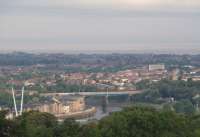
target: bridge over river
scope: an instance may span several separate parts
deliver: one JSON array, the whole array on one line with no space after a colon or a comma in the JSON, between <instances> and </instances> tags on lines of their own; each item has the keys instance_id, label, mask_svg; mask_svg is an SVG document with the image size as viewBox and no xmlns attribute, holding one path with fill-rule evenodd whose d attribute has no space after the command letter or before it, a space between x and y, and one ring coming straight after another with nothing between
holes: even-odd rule
<instances>
[{"instance_id":1,"label":"bridge over river","mask_svg":"<svg viewBox=\"0 0 200 137\"><path fill-rule=\"evenodd\" d=\"M95 92L74 92L58 93L44 93L39 95L42 96L60 96L75 95L90 96L103 96L108 95L106 96L113 95L133 95L142 93L142 91L140 90L136 90L134 91L111 91Z\"/></svg>"}]
</instances>

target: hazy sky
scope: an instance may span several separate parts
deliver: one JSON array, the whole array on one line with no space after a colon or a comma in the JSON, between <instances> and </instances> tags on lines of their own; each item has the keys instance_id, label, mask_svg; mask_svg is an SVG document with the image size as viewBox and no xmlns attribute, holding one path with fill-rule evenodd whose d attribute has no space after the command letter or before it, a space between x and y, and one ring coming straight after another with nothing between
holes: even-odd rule
<instances>
[{"instance_id":1,"label":"hazy sky","mask_svg":"<svg viewBox=\"0 0 200 137\"><path fill-rule=\"evenodd\" d=\"M94 51L98 50L111 51L137 51L141 50L150 51L161 50L178 51L182 50L190 52L193 51L200 52L200 0L0 0L0 51L9 50L58 50L62 51L89 50Z\"/></svg>"}]
</instances>

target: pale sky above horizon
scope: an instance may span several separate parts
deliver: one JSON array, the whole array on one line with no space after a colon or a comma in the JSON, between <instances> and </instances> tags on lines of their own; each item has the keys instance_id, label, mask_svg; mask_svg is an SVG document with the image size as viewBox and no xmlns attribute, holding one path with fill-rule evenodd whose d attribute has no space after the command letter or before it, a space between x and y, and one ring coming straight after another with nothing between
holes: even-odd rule
<instances>
[{"instance_id":1,"label":"pale sky above horizon","mask_svg":"<svg viewBox=\"0 0 200 137\"><path fill-rule=\"evenodd\" d=\"M93 51L98 50L119 51L152 50L156 49L163 50L188 50L200 51L200 0L0 0L0 51L7 50L49 50L74 51L89 50Z\"/></svg>"}]
</instances>

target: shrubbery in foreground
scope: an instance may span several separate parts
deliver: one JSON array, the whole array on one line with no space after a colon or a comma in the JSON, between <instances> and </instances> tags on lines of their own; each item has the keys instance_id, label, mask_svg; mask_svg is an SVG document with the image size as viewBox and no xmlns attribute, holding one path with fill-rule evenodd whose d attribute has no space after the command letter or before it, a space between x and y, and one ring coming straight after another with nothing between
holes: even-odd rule
<instances>
[{"instance_id":1,"label":"shrubbery in foreground","mask_svg":"<svg viewBox=\"0 0 200 137\"><path fill-rule=\"evenodd\" d=\"M200 115L181 115L173 112L159 111L152 108L130 107L132 108L127 108L120 112L113 113L112 115L104 118L96 123L90 123L85 125L81 125L73 120L67 119L62 123L58 123L55 117L47 113L33 112L24 113L22 116L17 118L13 120L5 120L5 112L0 112L0 137L200 137Z\"/></svg>"}]
</instances>

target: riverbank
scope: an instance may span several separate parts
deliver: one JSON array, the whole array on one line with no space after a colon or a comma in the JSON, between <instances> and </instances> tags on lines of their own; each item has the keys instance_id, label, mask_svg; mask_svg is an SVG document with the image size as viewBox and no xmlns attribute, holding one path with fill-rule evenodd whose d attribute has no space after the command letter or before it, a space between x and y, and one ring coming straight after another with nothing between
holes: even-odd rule
<instances>
[{"instance_id":1,"label":"riverbank","mask_svg":"<svg viewBox=\"0 0 200 137\"><path fill-rule=\"evenodd\" d=\"M66 114L60 114L54 115L59 119L64 119L69 118L80 119L89 117L93 116L96 112L97 111L95 107L90 107L92 108L89 108L85 110L77 112L70 113Z\"/></svg>"}]
</instances>

